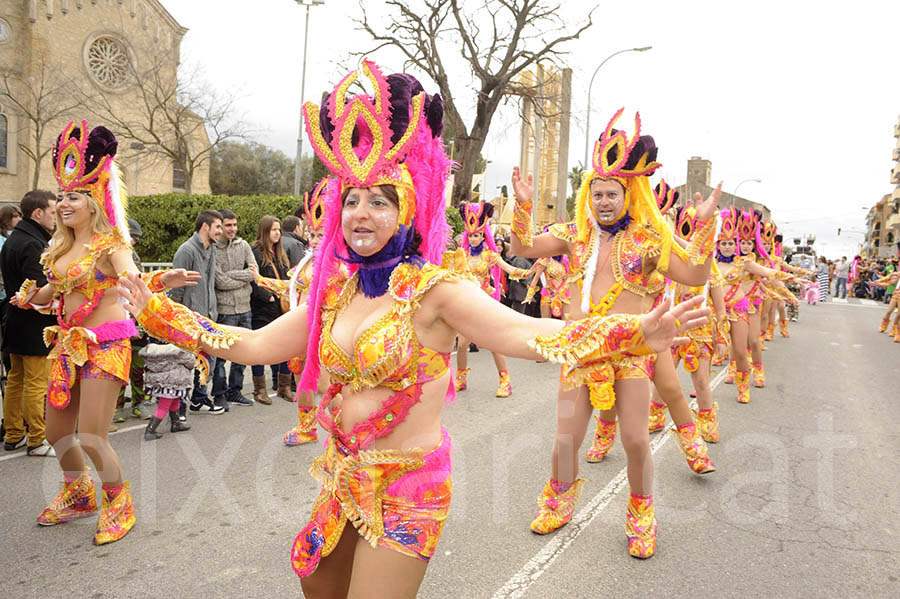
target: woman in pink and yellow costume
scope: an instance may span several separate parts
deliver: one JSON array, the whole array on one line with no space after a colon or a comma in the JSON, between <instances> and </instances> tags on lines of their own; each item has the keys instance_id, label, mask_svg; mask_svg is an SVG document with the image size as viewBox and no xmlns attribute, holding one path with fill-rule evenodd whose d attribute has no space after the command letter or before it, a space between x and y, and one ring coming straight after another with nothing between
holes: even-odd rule
<instances>
[{"instance_id":1,"label":"woman in pink and yellow costume","mask_svg":"<svg viewBox=\"0 0 900 599\"><path fill-rule=\"evenodd\" d=\"M525 297L522 303L526 304L531 302L537 290L538 283L541 283L540 313L542 318L568 318L567 312L570 301L568 279L568 257L564 255L551 257L545 257L537 260L529 272L532 278ZM549 226L544 229L545 233L549 230Z\"/></svg>"},{"instance_id":2,"label":"woman in pink and yellow costume","mask_svg":"<svg viewBox=\"0 0 900 599\"><path fill-rule=\"evenodd\" d=\"M660 353L657 357L654 374L650 409L649 432L664 429L666 418L664 409L668 408L675 425L672 431L688 464L696 474L705 474L714 471L715 466L709 457L705 441L718 442L716 407L712 401L709 379L710 361L716 350L717 340L716 318L712 313L704 325L686 333L690 340L688 344L672 348L671 353ZM706 286L692 286L677 284L667 279L665 291L658 296L656 302L668 294L676 304L700 296L710 305L716 307L716 314L724 315L724 307L721 279L713 263ZM675 209L675 242L687 248L693 235L696 219L696 207L692 204ZM699 412L692 412L677 375L677 366L682 361L692 378L698 398ZM679 194L662 180L654 191L661 213L665 215L678 202Z\"/></svg>"},{"instance_id":3,"label":"woman in pink and yellow costume","mask_svg":"<svg viewBox=\"0 0 900 599\"><path fill-rule=\"evenodd\" d=\"M698 296L704 297L704 302L713 306L714 310L705 325L689 331L687 335L691 341L687 344L673 348L672 353L676 366L683 360L685 369L689 372L696 394L698 409L695 413L697 427L704 441L715 443L719 441L718 424L718 404L712 400L712 392L709 384L711 364L714 355L726 353L730 327L724 301L724 282L714 262L706 286L690 287L676 284L673 289L676 303ZM696 228L696 207L692 204L677 207L675 214L675 235L684 243L689 243Z\"/></svg>"},{"instance_id":4,"label":"woman in pink and yellow costume","mask_svg":"<svg viewBox=\"0 0 900 599\"><path fill-rule=\"evenodd\" d=\"M774 337L776 314L781 335L784 339L789 337L788 322L786 312L786 303L799 304L799 301L787 287L783 281L787 280L786 275L782 274L776 279L766 279L764 283L766 294L762 315L761 327L763 331L763 341L772 341ZM778 234L776 224L770 220L762 223L758 230L762 246L769 258L769 262L762 264L783 273L790 273L800 276L811 276L813 272L798 268L786 263L783 258L782 249L782 236Z\"/></svg>"},{"instance_id":5,"label":"woman in pink and yellow costume","mask_svg":"<svg viewBox=\"0 0 900 599\"><path fill-rule=\"evenodd\" d=\"M462 249L465 253L466 269L479 283L483 291L499 302L501 294L500 285L500 274L501 270L514 278L522 278L527 272L510 265L503 260L497 250L490 226L489 220L493 215L494 205L487 203L471 203L465 202L458 207L465 226L462 241ZM458 341L457 354L457 368L454 384L457 392L467 388L467 375L470 370L467 366L468 340L460 336ZM500 354L491 352L498 372L499 382L495 397L510 397L512 390L505 357Z\"/></svg>"},{"instance_id":6,"label":"woman in pink and yellow costume","mask_svg":"<svg viewBox=\"0 0 900 599\"><path fill-rule=\"evenodd\" d=\"M107 437L120 388L129 381L131 358L130 338L138 334L135 325L120 304L115 288L122 273L139 273L134 263L125 212L126 198L114 159L117 148L116 137L103 126L89 130L85 121L73 121L60 133L52 153L52 162L59 188L56 231L42 260L49 285L39 289L27 280L13 301L20 306L40 309L55 306L58 325L44 329L44 341L52 348L48 358L53 361L47 398L47 438L54 448L65 478L62 491L38 516L38 524L50 526L93 514L97 509L94 486L85 463L84 453L91 459L102 481L103 499L93 543L100 545L121 539L136 523L131 496L117 455ZM147 283L155 289L194 283L200 274L179 270L146 276Z\"/></svg>"},{"instance_id":7,"label":"woman in pink and yellow costume","mask_svg":"<svg viewBox=\"0 0 900 599\"><path fill-rule=\"evenodd\" d=\"M722 225L717 244L717 266L726 284L725 299L727 317L730 322L731 350L731 361L726 383L733 382L738 387L738 403L750 403L750 356L752 355L754 372L757 376L757 382L764 382L762 367L762 355L759 332L759 310L762 300L762 286L761 279L776 276L776 271L756 263L755 221L752 212L741 212L732 207L721 212Z\"/></svg>"},{"instance_id":8,"label":"woman in pink and yellow costume","mask_svg":"<svg viewBox=\"0 0 900 599\"><path fill-rule=\"evenodd\" d=\"M645 313L651 306L653 297L662 289L663 279L655 273L692 285L704 285L709 273L715 228L714 214L720 188L698 208L702 231L685 250L673 242L673 232L660 213L648 178L660 165L655 161L657 149L652 137L641 135L639 115L635 119L635 132L632 137L612 128L624 110L618 110L595 145L591 169L585 174L576 201L576 221L551 226L549 233L532 238L531 211L532 189L515 168L513 178L516 200L512 226L512 252L519 257L538 258L565 254L569 256L570 310L573 317ZM655 552L657 527L652 496L652 458L648 447L649 379L653 377L655 356L610 359L590 368L568 369L562 371L558 394L557 431L551 463L551 475L539 499L539 510L530 527L535 533L546 534L570 522L585 479L578 478L578 452L594 408L601 410L597 433L614 438L616 409L619 417L631 491L626 516L626 533L630 555L644 559Z\"/></svg>"},{"instance_id":9,"label":"woman in pink and yellow costume","mask_svg":"<svg viewBox=\"0 0 900 599\"><path fill-rule=\"evenodd\" d=\"M441 144L442 104L439 96L427 96L416 79L403 73L384 77L374 64L364 60L360 70L375 91L359 96L348 93L360 74L351 72L325 99L321 107L305 104L306 128L317 155L338 180L327 188L325 236L317 251L306 310L292 310L262 330L246 331L220 327L233 335L230 349L199 347L237 361L278 362L305 352L307 357L299 390L315 391L323 368L334 381L320 403L316 419L328 434L325 453L314 461L311 472L323 488L314 502L311 517L294 542L291 559L307 597L415 597L434 551L450 506L450 439L440 423L446 396L453 393L449 357L458 334L505 355L531 359L541 356L579 365L625 352L641 354L669 346L675 331L674 315L690 327L702 312L679 307L667 314L660 310L642 317L624 315L569 323L528 318L509 309L485 294L477 283L456 271L439 267L448 234L443 193L451 165ZM129 280L121 292L142 322L154 322L157 314L178 308L186 322L198 317L149 292L136 280ZM332 396L342 394L341 412L336 416L328 409ZM349 279L340 272L342 262L351 270Z\"/></svg>"}]
</instances>

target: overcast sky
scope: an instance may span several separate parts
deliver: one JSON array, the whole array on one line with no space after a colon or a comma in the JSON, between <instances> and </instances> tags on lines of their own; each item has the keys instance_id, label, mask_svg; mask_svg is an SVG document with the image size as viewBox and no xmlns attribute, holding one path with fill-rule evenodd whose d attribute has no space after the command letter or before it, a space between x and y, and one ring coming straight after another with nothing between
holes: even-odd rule
<instances>
[{"instance_id":1,"label":"overcast sky","mask_svg":"<svg viewBox=\"0 0 900 599\"><path fill-rule=\"evenodd\" d=\"M594 26L567 47L573 79L570 167L583 160L588 81L596 66L611 53L626 48L652 45L652 51L615 56L598 74L592 94L591 138L596 138L613 112L624 105L627 118L639 109L645 132L653 135L660 149L661 174L675 186L685 182L687 158L696 155L712 160L713 183L721 179L730 193L742 180L760 178L762 183L743 183L739 195L766 204L788 236L815 232L821 252L831 257L855 253L864 233L866 210L891 190L893 128L900 115L900 24L900 3L865 0L849 3L759 0L754 2L647 0L640 2L602 2L594 16ZM241 113L258 130L257 140L294 156L296 151L305 10L292 0L162 0L165 6L188 31L182 47L184 61L201 64L212 87L238 94ZM366 35L354 30L350 19L358 10L357 0L330 0L311 9L305 99L315 101L343 75L335 63L348 63L347 53L372 47ZM519 127L513 105L499 111L483 153L490 161L486 190L506 182L519 150ZM473 96L471 79L461 58L452 63L459 100ZM388 73L402 70L398 55L384 50L372 56ZM585 17L578 7L593 6L593 2L565 2L565 18L574 25ZM380 2L366 2L383 24L391 17ZM438 90L422 74L417 73L430 93ZM446 45L446 61L460 52Z\"/></svg>"}]
</instances>

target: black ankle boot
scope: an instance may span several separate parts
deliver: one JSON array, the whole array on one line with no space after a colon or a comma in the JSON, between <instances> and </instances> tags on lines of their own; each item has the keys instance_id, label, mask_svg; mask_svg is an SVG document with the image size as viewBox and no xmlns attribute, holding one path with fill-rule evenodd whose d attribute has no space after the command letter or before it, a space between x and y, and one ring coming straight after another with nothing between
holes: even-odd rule
<instances>
[{"instance_id":1,"label":"black ankle boot","mask_svg":"<svg viewBox=\"0 0 900 599\"><path fill-rule=\"evenodd\" d=\"M180 421L177 411L169 411L170 422L171 420L170 432L178 432L190 430L191 427L185 423Z\"/></svg>"},{"instance_id":2,"label":"black ankle boot","mask_svg":"<svg viewBox=\"0 0 900 599\"><path fill-rule=\"evenodd\" d=\"M144 440L151 441L156 440L162 437L164 434L157 432L157 428L161 422L161 418L157 418L154 414L150 419L144 432Z\"/></svg>"}]
</instances>

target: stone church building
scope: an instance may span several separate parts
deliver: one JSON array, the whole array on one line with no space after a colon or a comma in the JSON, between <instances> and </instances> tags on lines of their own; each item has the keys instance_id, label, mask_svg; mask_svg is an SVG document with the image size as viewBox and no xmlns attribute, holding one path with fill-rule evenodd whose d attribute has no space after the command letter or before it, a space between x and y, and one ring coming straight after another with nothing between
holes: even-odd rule
<instances>
[{"instance_id":1,"label":"stone church building","mask_svg":"<svg viewBox=\"0 0 900 599\"><path fill-rule=\"evenodd\" d=\"M0 0L0 203L18 202L34 185L35 161L32 155L40 153L38 188L56 191L49 151L61 129L72 119L86 119L91 127L102 124L110 128L119 140L117 159L130 195L143 195L185 191L184 163L165 154L128 136L124 122L146 132L149 115L146 83L136 84L137 75L153 67L158 87L174 93L181 41L186 32L158 0ZM209 148L209 140L199 116L189 113L195 124L184 142L195 152ZM210 193L208 161L194 169L191 185L192 193ZM42 128L39 152L34 151L36 129ZM172 131L161 131L157 124L154 131L174 139ZM103 118L105 110L117 118Z\"/></svg>"}]
</instances>

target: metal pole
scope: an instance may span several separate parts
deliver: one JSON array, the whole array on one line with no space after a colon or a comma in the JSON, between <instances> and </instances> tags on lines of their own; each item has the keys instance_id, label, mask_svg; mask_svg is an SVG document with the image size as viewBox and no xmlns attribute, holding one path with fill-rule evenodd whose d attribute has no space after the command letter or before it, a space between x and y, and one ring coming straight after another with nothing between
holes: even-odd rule
<instances>
[{"instance_id":1,"label":"metal pole","mask_svg":"<svg viewBox=\"0 0 900 599\"><path fill-rule=\"evenodd\" d=\"M751 182L762 183L761 179L747 179L742 181L737 185L733 194L732 195L732 200L731 205L734 206L735 200L737 196L737 192L741 185L747 182Z\"/></svg>"},{"instance_id":2,"label":"metal pole","mask_svg":"<svg viewBox=\"0 0 900 599\"><path fill-rule=\"evenodd\" d=\"M298 129L297 148L297 152L295 170L294 195L300 196L301 170L301 164L303 140L303 128L304 124L303 111L303 105L305 94L305 85L306 63L309 16L310 5L306 5L306 9L303 50L303 61L301 81L301 96L300 100L301 106Z\"/></svg>"},{"instance_id":3,"label":"metal pole","mask_svg":"<svg viewBox=\"0 0 900 599\"><path fill-rule=\"evenodd\" d=\"M139 172L139 159L140 155L139 153L136 155L135 168L134 195L137 196L138 194Z\"/></svg>"},{"instance_id":4,"label":"metal pole","mask_svg":"<svg viewBox=\"0 0 900 599\"><path fill-rule=\"evenodd\" d=\"M588 169L588 157L589 151L590 129L591 103L591 92L595 77L603 65L613 57L620 54L628 52L641 52L649 50L653 46L624 49L616 52L606 57L598 66L595 70L592 76L589 84L587 110L584 161L582 167Z\"/></svg>"}]
</instances>

